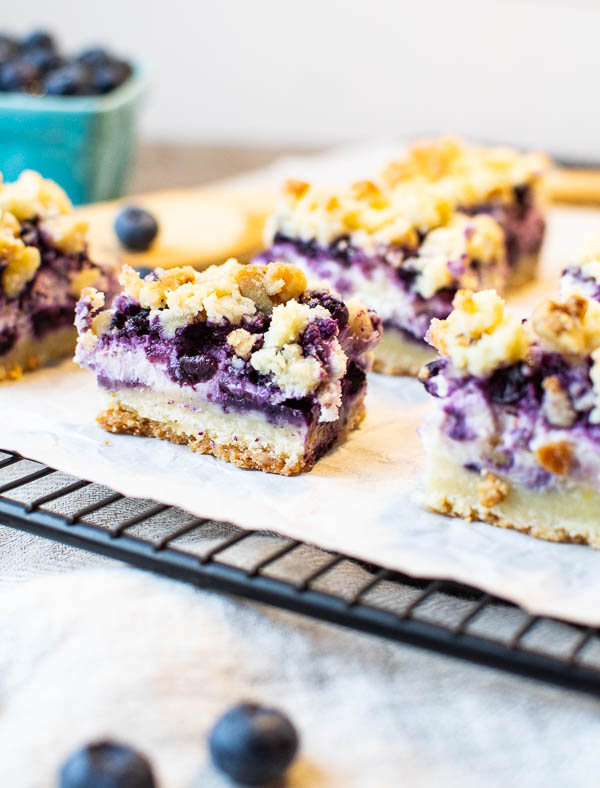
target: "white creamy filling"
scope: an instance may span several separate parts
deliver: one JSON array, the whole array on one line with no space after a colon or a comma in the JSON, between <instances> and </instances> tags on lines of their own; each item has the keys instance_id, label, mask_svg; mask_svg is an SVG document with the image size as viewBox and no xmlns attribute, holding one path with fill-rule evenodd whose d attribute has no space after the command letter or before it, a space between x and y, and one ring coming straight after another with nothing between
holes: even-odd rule
<instances>
[{"instance_id":1,"label":"white creamy filling","mask_svg":"<svg viewBox=\"0 0 600 788\"><path fill-rule=\"evenodd\" d=\"M540 419L536 424L528 448L516 447L513 443L516 437L515 430L519 428L518 418L508 413L501 413L497 418L483 396L473 391L460 401L460 411L466 415L465 427L477 437L466 440L456 440L449 437L447 433L449 418L443 409L446 404L451 406L452 400L439 400L419 430L427 456L442 455L452 459L457 465L480 464L492 471L491 460L496 460L496 472L523 484L544 469L537 460L535 454L538 449L549 444L566 441L570 444L572 451L572 466L568 478L589 484L592 488L600 489L600 448L589 439L568 429L547 427ZM513 458L512 465L504 470L502 466L504 449L510 450ZM565 475L552 475L551 487L561 484L565 479Z\"/></svg>"}]
</instances>

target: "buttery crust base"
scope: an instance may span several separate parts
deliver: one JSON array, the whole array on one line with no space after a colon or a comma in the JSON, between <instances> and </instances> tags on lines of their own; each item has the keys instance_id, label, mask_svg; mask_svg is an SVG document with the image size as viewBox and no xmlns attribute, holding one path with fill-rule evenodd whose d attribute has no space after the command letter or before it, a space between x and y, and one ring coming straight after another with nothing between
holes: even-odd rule
<instances>
[{"instance_id":1,"label":"buttery crust base","mask_svg":"<svg viewBox=\"0 0 600 788\"><path fill-rule=\"evenodd\" d=\"M23 372L34 370L47 363L72 355L75 347L76 337L76 329L72 326L65 326L55 331L52 331L41 339L29 336L18 340L10 352L0 357L0 382L10 379L19 379Z\"/></svg>"},{"instance_id":2,"label":"buttery crust base","mask_svg":"<svg viewBox=\"0 0 600 788\"><path fill-rule=\"evenodd\" d=\"M430 451L427 462L424 503L429 509L444 514L462 518L468 521L482 521L499 527L517 530L548 541L587 544L600 550L600 522L596 514L600 509L600 492L584 484L563 482L555 489L538 491L516 484L505 477L499 477L508 484L508 493L504 499L495 505L488 507L481 504L480 487L482 479L478 474L468 471L440 454L434 456Z\"/></svg>"},{"instance_id":3,"label":"buttery crust base","mask_svg":"<svg viewBox=\"0 0 600 788\"><path fill-rule=\"evenodd\" d=\"M132 409L117 403L112 407L99 413L97 423L108 432L159 438L177 444L187 445L191 450L204 454L209 454L234 464L243 469L255 469L287 476L296 475L311 468L323 453L334 445L344 440L350 432L359 426L365 416L364 394L354 402L343 419L343 423L334 440L320 453L310 452L310 444L318 441L320 433L318 428L304 455L293 458L287 454L243 445L235 442L227 443L215 443L208 429L200 436L183 433L170 423L157 421L142 417ZM332 430L337 422L322 425Z\"/></svg>"}]
</instances>

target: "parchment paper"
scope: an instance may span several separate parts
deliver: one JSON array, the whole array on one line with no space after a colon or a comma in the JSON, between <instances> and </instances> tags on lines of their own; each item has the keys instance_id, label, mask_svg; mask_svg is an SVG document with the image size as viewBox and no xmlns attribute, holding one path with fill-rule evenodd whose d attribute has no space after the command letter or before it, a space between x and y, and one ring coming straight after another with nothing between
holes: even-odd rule
<instances>
[{"instance_id":1,"label":"parchment paper","mask_svg":"<svg viewBox=\"0 0 600 788\"><path fill-rule=\"evenodd\" d=\"M469 524L423 511L414 500L425 461L416 429L430 403L415 380L370 375L367 418L362 427L341 446L320 461L312 472L292 478L241 470L220 460L192 453L187 448L152 439L109 435L96 426L95 417L103 402L92 375L68 361L0 386L0 448L13 450L65 472L103 484L131 496L151 498L186 509L199 516L230 521L246 529L266 529L414 575L454 579L510 599L534 613L550 615L600 626L600 552L588 547L546 543L521 534L478 523ZM586 234L600 226L600 211L553 208L540 281L514 298L514 308L524 311L544 292L556 292L560 269L581 245ZM275 168L275 176L297 172L292 161Z\"/></svg>"}]
</instances>

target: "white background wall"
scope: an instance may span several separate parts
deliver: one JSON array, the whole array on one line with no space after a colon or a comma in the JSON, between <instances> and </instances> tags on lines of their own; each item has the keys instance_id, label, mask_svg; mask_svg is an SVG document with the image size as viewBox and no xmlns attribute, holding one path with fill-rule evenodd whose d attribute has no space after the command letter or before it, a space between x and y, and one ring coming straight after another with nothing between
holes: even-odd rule
<instances>
[{"instance_id":1,"label":"white background wall","mask_svg":"<svg viewBox=\"0 0 600 788\"><path fill-rule=\"evenodd\" d=\"M27 0L26 4L2 2L1 25L18 32L39 24L56 30L69 48L98 41L110 43L117 51L145 58L154 65L153 89L142 120L146 137L222 142L311 144L371 138L383 139L438 130L455 130L488 139L543 146L558 154L600 161L600 3L593 0L443 0L297 0L93 0Z\"/></svg>"}]
</instances>

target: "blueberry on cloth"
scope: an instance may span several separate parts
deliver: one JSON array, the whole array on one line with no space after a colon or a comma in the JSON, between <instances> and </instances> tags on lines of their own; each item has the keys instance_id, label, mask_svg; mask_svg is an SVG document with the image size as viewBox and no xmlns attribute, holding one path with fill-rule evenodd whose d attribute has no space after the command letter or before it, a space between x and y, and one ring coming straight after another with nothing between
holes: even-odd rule
<instances>
[{"instance_id":1,"label":"blueberry on cloth","mask_svg":"<svg viewBox=\"0 0 600 788\"><path fill-rule=\"evenodd\" d=\"M126 745L110 741L100 741L85 746L71 755L62 766L59 776L59 788L156 788L156 783L149 763L145 757Z\"/></svg>"},{"instance_id":2,"label":"blueberry on cloth","mask_svg":"<svg viewBox=\"0 0 600 788\"><path fill-rule=\"evenodd\" d=\"M252 703L242 703L233 707L218 720L212 730L209 740L210 753L216 766L236 782L248 785L259 785L281 776L295 757L298 747L298 735L291 721L279 711Z\"/></svg>"},{"instance_id":3,"label":"blueberry on cloth","mask_svg":"<svg viewBox=\"0 0 600 788\"><path fill-rule=\"evenodd\" d=\"M69 63L49 72L45 79L45 84L46 92L51 95L82 95L89 91L89 72L87 68L81 64L77 63Z\"/></svg>"},{"instance_id":4,"label":"blueberry on cloth","mask_svg":"<svg viewBox=\"0 0 600 788\"><path fill-rule=\"evenodd\" d=\"M141 208L134 206L128 206L119 213L115 221L114 227L117 237L125 248L136 251L146 251L155 239L158 232L158 223L152 214Z\"/></svg>"}]
</instances>

